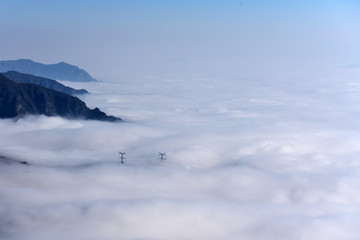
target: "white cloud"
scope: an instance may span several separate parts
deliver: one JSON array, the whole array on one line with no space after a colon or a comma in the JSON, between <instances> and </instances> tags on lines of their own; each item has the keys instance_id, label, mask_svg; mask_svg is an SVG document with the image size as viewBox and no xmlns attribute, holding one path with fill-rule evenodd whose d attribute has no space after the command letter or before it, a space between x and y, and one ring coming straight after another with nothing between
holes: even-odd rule
<instances>
[{"instance_id":1,"label":"white cloud","mask_svg":"<svg viewBox=\"0 0 360 240\"><path fill-rule=\"evenodd\" d=\"M255 240L270 239L355 239L359 234L360 213L358 207L360 200L359 186L360 166L358 158L360 151L360 138L358 134L358 88L354 79L359 77L355 71L349 74L345 68L341 70L323 69L319 72L303 68L304 75L287 74L282 78L275 72L267 78L209 79L135 79L131 81L86 83L70 83L90 90L93 94L82 97L90 107L99 106L102 110L125 119L127 123L111 123L88 121L71 121L53 117L29 117L16 121L0 120L0 154L18 159L28 161L30 165L0 163L0 237L5 240L24 239L247 239ZM126 152L127 161L125 165L118 164L118 151ZM158 152L167 152L167 160L162 163L158 158Z\"/></svg>"}]
</instances>

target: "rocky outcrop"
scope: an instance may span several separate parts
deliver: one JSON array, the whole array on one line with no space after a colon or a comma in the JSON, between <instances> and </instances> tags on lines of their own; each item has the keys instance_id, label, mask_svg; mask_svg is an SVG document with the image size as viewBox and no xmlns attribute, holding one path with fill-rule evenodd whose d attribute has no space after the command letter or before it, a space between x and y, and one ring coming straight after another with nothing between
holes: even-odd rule
<instances>
[{"instance_id":1,"label":"rocky outcrop","mask_svg":"<svg viewBox=\"0 0 360 240\"><path fill-rule=\"evenodd\" d=\"M42 114L48 116L59 116L70 119L82 119L108 121L121 121L121 119L112 116L108 116L97 108L93 109L89 109L83 101L76 97L40 86L34 84L22 83L16 83L0 74L0 118L12 118L21 117L30 114L35 114L39 115Z\"/></svg>"}]
</instances>

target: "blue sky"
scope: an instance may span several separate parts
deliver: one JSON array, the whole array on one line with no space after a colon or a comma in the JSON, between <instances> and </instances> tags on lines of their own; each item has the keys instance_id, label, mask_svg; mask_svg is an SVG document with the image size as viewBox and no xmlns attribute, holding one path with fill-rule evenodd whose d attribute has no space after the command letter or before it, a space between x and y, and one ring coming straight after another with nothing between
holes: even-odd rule
<instances>
[{"instance_id":1,"label":"blue sky","mask_svg":"<svg viewBox=\"0 0 360 240\"><path fill-rule=\"evenodd\" d=\"M191 75L192 71L202 74L208 73L216 66L223 69L219 72L237 71L234 62L242 62L246 58L321 58L341 60L345 63L354 64L358 62L360 35L360 2L349 0L285 1L281 0L267 1L263 0L221 1L167 1L163 0L151 1L86 1L2 0L2 13L0 17L1 39L0 51L3 59L31 58L35 60L49 63L63 61L70 62L91 70L96 74L105 77L111 71L111 77L126 72L130 75L134 73L153 74L157 75L165 70L171 75L182 73Z\"/></svg>"}]
</instances>

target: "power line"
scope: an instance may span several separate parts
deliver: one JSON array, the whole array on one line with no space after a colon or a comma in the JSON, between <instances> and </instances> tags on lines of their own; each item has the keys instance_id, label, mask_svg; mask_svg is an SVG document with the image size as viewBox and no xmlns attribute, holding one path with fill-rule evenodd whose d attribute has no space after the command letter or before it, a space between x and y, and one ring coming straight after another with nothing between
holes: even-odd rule
<instances>
[{"instance_id":1,"label":"power line","mask_svg":"<svg viewBox=\"0 0 360 240\"><path fill-rule=\"evenodd\" d=\"M166 153L159 152L159 157L160 155L159 159L162 161L166 160Z\"/></svg>"},{"instance_id":2,"label":"power line","mask_svg":"<svg viewBox=\"0 0 360 240\"><path fill-rule=\"evenodd\" d=\"M126 152L119 152L119 158L117 159L119 159L121 164L124 164L126 159L126 157L124 157L126 154Z\"/></svg>"}]
</instances>

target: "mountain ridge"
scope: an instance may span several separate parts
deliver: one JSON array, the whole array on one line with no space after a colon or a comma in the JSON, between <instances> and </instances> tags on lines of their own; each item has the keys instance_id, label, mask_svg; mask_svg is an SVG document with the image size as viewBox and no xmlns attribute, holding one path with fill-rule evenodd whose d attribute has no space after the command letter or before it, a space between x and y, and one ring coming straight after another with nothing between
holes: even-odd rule
<instances>
[{"instance_id":1,"label":"mountain ridge","mask_svg":"<svg viewBox=\"0 0 360 240\"><path fill-rule=\"evenodd\" d=\"M62 92L71 95L82 94L86 94L89 92L88 91L84 89L80 89L78 90L64 85L52 79L41 77L30 74L22 73L15 71L8 71L4 73L0 73L9 79L15 82L30 83L42 86L47 88L50 89Z\"/></svg>"},{"instance_id":2,"label":"mountain ridge","mask_svg":"<svg viewBox=\"0 0 360 240\"><path fill-rule=\"evenodd\" d=\"M76 97L37 85L28 83L17 83L5 77L4 75L0 74L0 118L13 118L22 117L29 114L34 115L58 116L70 119L74 119L95 120L115 122L116 121L122 121L120 118L109 116L97 108L93 109L89 109L83 101Z\"/></svg>"},{"instance_id":3,"label":"mountain ridge","mask_svg":"<svg viewBox=\"0 0 360 240\"><path fill-rule=\"evenodd\" d=\"M72 81L77 82L87 82L98 81L89 75L90 74L76 66L69 64L65 62L61 62L53 64L45 64L34 61L30 59L19 59L15 60L4 60L0 61L0 72L15 71L19 72L56 80Z\"/></svg>"}]
</instances>

